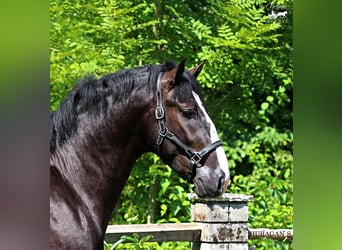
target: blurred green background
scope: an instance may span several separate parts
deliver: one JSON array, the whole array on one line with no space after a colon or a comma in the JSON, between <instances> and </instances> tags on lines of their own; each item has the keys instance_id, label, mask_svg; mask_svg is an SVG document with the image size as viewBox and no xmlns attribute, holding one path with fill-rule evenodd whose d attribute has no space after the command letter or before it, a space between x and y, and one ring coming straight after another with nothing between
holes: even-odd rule
<instances>
[{"instance_id":1,"label":"blurred green background","mask_svg":"<svg viewBox=\"0 0 342 250\"><path fill-rule=\"evenodd\" d=\"M342 105L342 59L341 47L342 41L342 35L340 31L341 16L339 12L341 8L341 2L335 1L320 2L316 1L298 1L294 3L295 10L294 19L295 69L294 80L295 84L294 95L294 128L295 138L294 142L295 182L295 187L294 191L295 203L294 209L295 249L340 249L340 227L342 220L341 212L342 208L342 200L338 198L342 189L341 181L342 171L341 157L342 153L342 118L340 109Z\"/></svg>"}]
</instances>

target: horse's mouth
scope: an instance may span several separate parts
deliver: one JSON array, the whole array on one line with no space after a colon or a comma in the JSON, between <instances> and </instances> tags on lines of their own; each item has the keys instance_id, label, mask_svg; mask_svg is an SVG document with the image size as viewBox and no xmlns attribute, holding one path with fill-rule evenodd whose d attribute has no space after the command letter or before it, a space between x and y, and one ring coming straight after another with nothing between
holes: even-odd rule
<instances>
[{"instance_id":1,"label":"horse's mouth","mask_svg":"<svg viewBox=\"0 0 342 250\"><path fill-rule=\"evenodd\" d=\"M199 197L204 198L204 197L213 198L218 196L222 194L222 188L214 190L206 186L202 179L200 178L194 178L194 191Z\"/></svg>"},{"instance_id":2,"label":"horse's mouth","mask_svg":"<svg viewBox=\"0 0 342 250\"><path fill-rule=\"evenodd\" d=\"M205 195L203 184L201 180L195 182L194 180L194 187L193 189L196 194L200 197L204 197L205 196L204 193Z\"/></svg>"}]
</instances>

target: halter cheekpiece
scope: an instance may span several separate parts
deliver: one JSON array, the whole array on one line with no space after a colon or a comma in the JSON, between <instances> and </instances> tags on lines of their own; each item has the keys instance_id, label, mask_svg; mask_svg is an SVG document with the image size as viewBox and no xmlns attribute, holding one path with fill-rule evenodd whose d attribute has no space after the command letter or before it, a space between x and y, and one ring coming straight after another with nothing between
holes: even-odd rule
<instances>
[{"instance_id":1,"label":"halter cheekpiece","mask_svg":"<svg viewBox=\"0 0 342 250\"><path fill-rule=\"evenodd\" d=\"M196 175L196 168L201 168L203 165L203 161L218 147L223 145L220 141L217 141L197 152L195 152L188 147L174 134L167 129L165 122L165 113L162 101L162 86L161 82L163 73L162 71L158 76L156 93L157 99L157 106L155 110L155 117L159 125L159 134L157 140L157 146L160 147L166 138L167 139L184 151L186 156L190 161L189 171L191 178L190 180L192 181Z\"/></svg>"}]
</instances>

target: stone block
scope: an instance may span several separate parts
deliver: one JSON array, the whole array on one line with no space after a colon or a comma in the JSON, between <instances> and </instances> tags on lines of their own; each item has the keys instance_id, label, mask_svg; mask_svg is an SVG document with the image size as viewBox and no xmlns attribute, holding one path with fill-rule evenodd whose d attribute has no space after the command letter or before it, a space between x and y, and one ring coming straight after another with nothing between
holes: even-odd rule
<instances>
[{"instance_id":1,"label":"stone block","mask_svg":"<svg viewBox=\"0 0 342 250\"><path fill-rule=\"evenodd\" d=\"M225 243L234 242L247 242L248 240L248 228L246 224L242 223L233 223L235 224L227 223L201 223L202 230L201 237L201 242L213 243L218 242L227 242Z\"/></svg>"}]
</instances>

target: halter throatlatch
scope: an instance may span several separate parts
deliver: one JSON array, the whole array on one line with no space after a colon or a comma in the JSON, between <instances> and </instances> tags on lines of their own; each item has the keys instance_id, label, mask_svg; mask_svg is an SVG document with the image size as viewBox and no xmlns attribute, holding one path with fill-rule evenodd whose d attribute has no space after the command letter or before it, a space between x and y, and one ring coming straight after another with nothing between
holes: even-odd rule
<instances>
[{"instance_id":1,"label":"halter throatlatch","mask_svg":"<svg viewBox=\"0 0 342 250\"><path fill-rule=\"evenodd\" d=\"M192 181L196 175L196 168L201 168L205 160L209 155L211 153L216 150L217 147L222 146L222 143L219 141L217 141L204 148L198 152L195 152L185 145L174 133L170 132L166 126L165 121L165 113L162 102L162 87L161 81L163 73L162 71L158 76L156 93L157 99L157 106L155 110L155 117L159 125L159 134L157 140L157 144L158 148L161 146L165 139L167 139L180 148L185 154L190 161L189 171Z\"/></svg>"}]
</instances>

